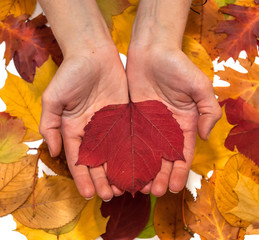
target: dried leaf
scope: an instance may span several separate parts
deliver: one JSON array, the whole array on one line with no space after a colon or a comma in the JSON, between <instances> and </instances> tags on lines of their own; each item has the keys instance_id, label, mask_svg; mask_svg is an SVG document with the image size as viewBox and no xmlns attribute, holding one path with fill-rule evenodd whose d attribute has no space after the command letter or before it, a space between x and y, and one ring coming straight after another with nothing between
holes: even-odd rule
<instances>
[{"instance_id":1,"label":"dried leaf","mask_svg":"<svg viewBox=\"0 0 259 240\"><path fill-rule=\"evenodd\" d=\"M86 203L85 199L80 195L74 183L71 179L61 176L46 176L43 178L39 179L34 191L34 193L30 197L20 208L16 210L13 214L16 219L23 224L28 227L34 228L49 229L57 228L61 227L70 222L81 212Z\"/></svg>"},{"instance_id":2,"label":"dried leaf","mask_svg":"<svg viewBox=\"0 0 259 240\"><path fill-rule=\"evenodd\" d=\"M0 163L0 177L1 175L0 182L0 216L7 215L15 210L24 203L29 196L33 190L33 186L35 181L36 168L39 155L29 155L23 158L18 162L8 164L4 164Z\"/></svg>"},{"instance_id":3,"label":"dried leaf","mask_svg":"<svg viewBox=\"0 0 259 240\"><path fill-rule=\"evenodd\" d=\"M199 136L197 136L196 143L195 153L193 162L191 167L193 171L206 177L208 172L214 169L223 169L225 165L229 158L236 153L231 151L224 146L225 140L229 133L233 125L229 124L226 117L225 111L225 107L223 107L223 115L221 119L217 122L210 135L209 140L205 141L201 140Z\"/></svg>"},{"instance_id":4,"label":"dried leaf","mask_svg":"<svg viewBox=\"0 0 259 240\"><path fill-rule=\"evenodd\" d=\"M259 234L259 226L255 226L252 224L250 224L246 229L245 234L250 235Z\"/></svg>"},{"instance_id":5,"label":"dried leaf","mask_svg":"<svg viewBox=\"0 0 259 240\"><path fill-rule=\"evenodd\" d=\"M101 198L95 197L92 200L88 201L85 207L81 213L80 218L77 224L73 230L67 233L59 235L59 240L72 240L70 239L79 240L94 240L102 234L105 233L106 226L109 218L106 219L102 217L100 209L102 202ZM26 236L28 240L57 240L57 236L48 233L43 230L31 229L27 227L16 221L17 225L17 231L18 231Z\"/></svg>"},{"instance_id":6,"label":"dried leaf","mask_svg":"<svg viewBox=\"0 0 259 240\"><path fill-rule=\"evenodd\" d=\"M241 73L229 67L225 67L225 71L218 71L217 74L221 79L230 83L230 87L215 87L214 89L219 101L222 101L229 98L237 99L239 97L243 98L247 102L259 111L259 65L255 63L251 64L247 59L238 59L240 63L248 72L246 73Z\"/></svg>"},{"instance_id":7,"label":"dried leaf","mask_svg":"<svg viewBox=\"0 0 259 240\"><path fill-rule=\"evenodd\" d=\"M108 26L111 30L113 29L113 25L112 16L115 16L121 14L126 8L130 6L128 0L119 0L121 1L115 0L97 0L97 3L104 18Z\"/></svg>"},{"instance_id":8,"label":"dried leaf","mask_svg":"<svg viewBox=\"0 0 259 240\"><path fill-rule=\"evenodd\" d=\"M230 210L237 206L239 201L238 202L238 197L234 190L238 182L238 177L239 173L249 177L259 185L259 169L252 161L241 154L237 154L229 159L224 169L217 172L215 191L215 197L218 209L224 217L231 225L239 227L246 227L250 224L246 221L242 220L234 215L230 213Z\"/></svg>"},{"instance_id":9,"label":"dried leaf","mask_svg":"<svg viewBox=\"0 0 259 240\"><path fill-rule=\"evenodd\" d=\"M0 3L0 21L2 21L4 19L9 15L14 15L14 17L17 17L24 14L29 15L31 15L34 11L36 4L36 0L1 0Z\"/></svg>"},{"instance_id":10,"label":"dried leaf","mask_svg":"<svg viewBox=\"0 0 259 240\"><path fill-rule=\"evenodd\" d=\"M251 159L259 166L259 153L258 149L259 139L259 112L251 106L249 104L245 103L243 99L240 98L236 100L229 99L224 102L226 107L226 111L227 117L229 122L236 125L230 132L225 142L225 146L229 149L233 151L235 147L239 150L238 151L246 156Z\"/></svg>"},{"instance_id":11,"label":"dried leaf","mask_svg":"<svg viewBox=\"0 0 259 240\"><path fill-rule=\"evenodd\" d=\"M59 48L50 28L44 25L48 22L47 21L45 16L41 15L31 20L26 21L28 16L23 15L15 18L11 15L6 18L3 22L0 22L0 44L4 41L6 42L6 50L4 56L6 60L6 65L8 65L11 59L14 58L14 62L17 70L23 79L29 82L33 82L34 78L35 72L36 67L41 67L44 62L48 60L49 55L51 55L56 64L60 65L62 61L62 54L60 48Z\"/></svg>"},{"instance_id":12,"label":"dried leaf","mask_svg":"<svg viewBox=\"0 0 259 240\"><path fill-rule=\"evenodd\" d=\"M244 220L249 222L253 224L259 224L259 184L252 180L251 178L239 173L238 176L238 180L237 184L234 189L234 190L238 197L238 205L230 210L229 213L231 213ZM259 175L259 168L258 170L258 177Z\"/></svg>"},{"instance_id":13,"label":"dried leaf","mask_svg":"<svg viewBox=\"0 0 259 240\"><path fill-rule=\"evenodd\" d=\"M66 159L64 148L62 148L61 152L58 157L52 158L50 155L47 143L45 142L44 142L40 145L39 149L40 153L40 158L44 163L49 168L57 174L63 176L67 177L72 178L70 171L69 171Z\"/></svg>"},{"instance_id":14,"label":"dried leaf","mask_svg":"<svg viewBox=\"0 0 259 240\"><path fill-rule=\"evenodd\" d=\"M193 197L189 191L185 189L184 204L184 209L182 209L183 205L182 206L183 196L183 191L177 194L175 194L168 192L163 196L157 199L157 202L155 207L154 216L154 224L155 230L160 240L189 240L191 237L190 233L186 229L184 224L183 213L186 220L187 224L194 222L194 217L188 208L185 201L188 200L193 201Z\"/></svg>"},{"instance_id":15,"label":"dried leaf","mask_svg":"<svg viewBox=\"0 0 259 240\"><path fill-rule=\"evenodd\" d=\"M196 217L195 223L190 225L190 228L197 233L207 239L220 239L224 240L231 239L236 239L238 234L239 228L231 226L223 217L218 210L214 196L215 185L214 182L214 177L213 175L209 181L202 179L201 184L201 189L197 189L197 197L196 201L187 201L187 204L190 210Z\"/></svg>"},{"instance_id":16,"label":"dried leaf","mask_svg":"<svg viewBox=\"0 0 259 240\"><path fill-rule=\"evenodd\" d=\"M196 12L190 10L188 20L185 31L185 34L192 37L197 41L205 48L212 60L219 56L219 49L216 48L216 45L224 38L224 34L217 34L213 31L217 26L219 20L225 20L224 15L218 11L219 8L215 0L208 0L206 4L202 6L192 6L195 10L201 14L194 13ZM204 0L194 0L194 5L202 5L204 2Z\"/></svg>"},{"instance_id":17,"label":"dried leaf","mask_svg":"<svg viewBox=\"0 0 259 240\"><path fill-rule=\"evenodd\" d=\"M114 198L109 202L103 202L101 209L102 215L106 217L110 216L107 226L106 231L101 237L105 240L117 239L130 240L136 238L141 231L145 226L149 218L150 212L150 200L149 195L145 195L141 193L137 192L134 198L127 192L122 195L122 196Z\"/></svg>"},{"instance_id":18,"label":"dried leaf","mask_svg":"<svg viewBox=\"0 0 259 240\"><path fill-rule=\"evenodd\" d=\"M9 163L18 161L20 158L26 156L26 154L28 150L28 148L22 141L25 134L26 130L24 127L23 123L20 119L12 118L9 114L1 112L0 115L0 163Z\"/></svg>"},{"instance_id":19,"label":"dried leaf","mask_svg":"<svg viewBox=\"0 0 259 240\"><path fill-rule=\"evenodd\" d=\"M180 160L184 160L183 153L183 145L184 137L179 125L165 105L158 101L151 100L143 102L114 105L109 105L96 112L92 119L85 127L85 133L79 151L79 159L77 164L83 164L91 167L95 167L107 162L107 174L110 184L113 184L123 190L129 191L133 194L142 188L155 177L160 169L162 157L169 161ZM145 131L142 130L145 126Z\"/></svg>"},{"instance_id":20,"label":"dried leaf","mask_svg":"<svg viewBox=\"0 0 259 240\"><path fill-rule=\"evenodd\" d=\"M226 6L221 8L220 11L225 14L228 14L236 18L233 20L229 20L221 21L218 26L216 30L217 33L226 33L227 37L221 42L217 45L217 48L221 49L220 56L220 60L226 60L231 57L235 60L238 59L239 53L243 50L245 50L248 56L248 58L252 63L258 54L257 49L257 39L259 36L259 7L247 7L230 4Z\"/></svg>"},{"instance_id":21,"label":"dried leaf","mask_svg":"<svg viewBox=\"0 0 259 240\"><path fill-rule=\"evenodd\" d=\"M57 69L57 67L50 58L41 68L37 69L35 79L33 83L28 83L24 81L20 78L10 73L9 72L4 87L0 91L0 96L7 106L6 112L10 113L11 116L15 116L23 120L25 127L28 129L25 138L26 141L31 141L38 140L42 138L39 132L39 126L41 114L41 96L46 87L53 77Z\"/></svg>"}]
</instances>

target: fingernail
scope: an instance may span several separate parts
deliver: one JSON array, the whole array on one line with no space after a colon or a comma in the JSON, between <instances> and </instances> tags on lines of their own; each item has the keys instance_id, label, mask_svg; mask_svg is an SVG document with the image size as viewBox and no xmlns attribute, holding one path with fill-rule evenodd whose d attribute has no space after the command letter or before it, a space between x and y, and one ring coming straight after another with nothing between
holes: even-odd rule
<instances>
[{"instance_id":1,"label":"fingernail","mask_svg":"<svg viewBox=\"0 0 259 240\"><path fill-rule=\"evenodd\" d=\"M84 199L88 201L94 198L94 196L93 196L89 198L86 198Z\"/></svg>"},{"instance_id":2,"label":"fingernail","mask_svg":"<svg viewBox=\"0 0 259 240\"><path fill-rule=\"evenodd\" d=\"M103 200L104 202L108 202L112 200L111 199L105 200L104 198Z\"/></svg>"},{"instance_id":3,"label":"fingernail","mask_svg":"<svg viewBox=\"0 0 259 240\"><path fill-rule=\"evenodd\" d=\"M207 139L209 139L212 129L211 129L207 136Z\"/></svg>"},{"instance_id":4,"label":"fingernail","mask_svg":"<svg viewBox=\"0 0 259 240\"><path fill-rule=\"evenodd\" d=\"M178 194L180 192L176 192L172 191L169 187L169 191L174 194Z\"/></svg>"},{"instance_id":5,"label":"fingernail","mask_svg":"<svg viewBox=\"0 0 259 240\"><path fill-rule=\"evenodd\" d=\"M50 148L49 147L49 152L51 157L53 157L53 155Z\"/></svg>"}]
</instances>

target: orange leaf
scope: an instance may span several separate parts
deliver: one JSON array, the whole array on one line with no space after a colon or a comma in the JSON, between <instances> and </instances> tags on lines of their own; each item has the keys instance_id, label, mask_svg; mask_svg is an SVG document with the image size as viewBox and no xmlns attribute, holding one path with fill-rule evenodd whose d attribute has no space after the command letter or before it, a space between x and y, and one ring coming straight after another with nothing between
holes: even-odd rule
<instances>
[{"instance_id":1,"label":"orange leaf","mask_svg":"<svg viewBox=\"0 0 259 240\"><path fill-rule=\"evenodd\" d=\"M200 14L190 11L186 27L185 34L191 36L203 46L206 50L210 56L213 61L219 55L219 51L216 47L217 43L221 41L224 37L224 35L215 33L214 30L217 26L219 20L224 20L224 15L217 11L219 8L217 4L214 0L209 0L205 5L193 7L196 11L200 13ZM199 1L195 0L194 4L203 4L204 0Z\"/></svg>"},{"instance_id":2,"label":"orange leaf","mask_svg":"<svg viewBox=\"0 0 259 240\"><path fill-rule=\"evenodd\" d=\"M259 65L255 63L251 64L247 59L238 59L240 63L248 72L246 73L241 73L229 67L225 67L225 71L219 71L216 73L221 79L230 83L229 87L214 87L215 94L219 96L218 101L222 101L229 98L237 99L239 97L243 98L247 102L253 106L253 107L259 111Z\"/></svg>"},{"instance_id":3,"label":"orange leaf","mask_svg":"<svg viewBox=\"0 0 259 240\"><path fill-rule=\"evenodd\" d=\"M255 58L258 54L257 49L257 39L259 36L259 7L247 7L230 4L220 9L221 12L235 17L235 20L228 20L220 22L216 30L217 33L226 33L228 36L221 42L216 46L221 49L220 56L220 60L226 60L231 57L233 57L235 61L238 58L239 54L242 50L246 51L250 61L253 62Z\"/></svg>"},{"instance_id":4,"label":"orange leaf","mask_svg":"<svg viewBox=\"0 0 259 240\"><path fill-rule=\"evenodd\" d=\"M236 239L238 234L239 228L231 226L222 216L217 208L216 203L214 196L215 186L214 180L215 176L212 176L210 180L202 179L201 184L202 184L201 189L197 191L198 196L196 201L187 201L187 204L190 210L196 217L195 223L190 225L190 228L200 235L208 239Z\"/></svg>"}]
</instances>

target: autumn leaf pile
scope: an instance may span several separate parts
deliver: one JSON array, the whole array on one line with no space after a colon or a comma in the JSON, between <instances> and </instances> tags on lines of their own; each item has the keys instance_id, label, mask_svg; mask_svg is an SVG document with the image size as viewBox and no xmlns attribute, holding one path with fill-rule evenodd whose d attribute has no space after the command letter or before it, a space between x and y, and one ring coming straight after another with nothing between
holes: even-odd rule
<instances>
[{"instance_id":1,"label":"autumn leaf pile","mask_svg":"<svg viewBox=\"0 0 259 240\"><path fill-rule=\"evenodd\" d=\"M36 0L22 0L18 1L2 0L0 4L0 43L6 42L5 59L6 67L12 58L21 78L9 73L4 86L0 91L0 97L7 106L6 111L0 113L0 217L12 213L17 225L17 230L23 234L30 240L74 239L87 240L102 236L104 240L119 239L150 238L157 234L160 239L190 239L196 232L204 239L244 239L244 234L259 234L259 65L254 61L258 54L257 49L259 34L259 6L255 0L209 0L202 6L203 1L195 0L190 12L183 42L183 50L194 63L213 80L214 73L231 85L227 87L215 87L215 92L222 107L223 115L213 130L208 141L202 141L197 135L197 140L192 170L203 176L196 201L187 188L178 194L168 193L160 198L136 193L134 199L129 192L106 203L96 196L87 202L78 192L68 169L64 151L56 158L51 158L46 144L42 143L35 155L27 154L29 147L24 143L42 139L38 129L41 115L41 96L62 61L62 54L45 17L41 14L33 19L29 18L35 9ZM137 0L97 1L119 52L127 54L131 31L138 4ZM218 61L226 60L231 57L239 62L247 73L241 73L226 66L224 71L214 72L212 62L218 57ZM49 176L45 174L42 178L38 178L38 162L40 158L58 176ZM246 59L239 58L239 54L244 49L248 55ZM214 171L211 178L207 180L207 173Z\"/></svg>"}]
</instances>

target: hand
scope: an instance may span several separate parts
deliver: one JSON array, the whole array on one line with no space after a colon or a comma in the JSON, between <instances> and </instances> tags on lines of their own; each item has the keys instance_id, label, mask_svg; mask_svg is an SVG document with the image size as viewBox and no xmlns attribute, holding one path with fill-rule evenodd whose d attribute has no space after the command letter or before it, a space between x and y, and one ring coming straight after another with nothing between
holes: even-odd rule
<instances>
[{"instance_id":1,"label":"hand","mask_svg":"<svg viewBox=\"0 0 259 240\"><path fill-rule=\"evenodd\" d=\"M149 100L158 100L164 103L173 114L173 116L177 121L183 131L184 139L184 147L183 151L186 161L177 160L173 163L162 159L162 165L160 171L152 182L151 182L142 189L143 194L151 191L153 195L158 197L164 195L169 185L170 192L179 192L185 186L194 153L196 135L197 127L200 137L205 140L208 139L211 130L216 122L221 116L221 110L215 98L213 91L212 84L209 78L195 66L179 48L169 48L170 44L164 42L153 37L151 43L147 45L145 41L132 41L128 52L127 67L127 74L131 99L134 102Z\"/></svg>"},{"instance_id":2,"label":"hand","mask_svg":"<svg viewBox=\"0 0 259 240\"><path fill-rule=\"evenodd\" d=\"M82 47L81 54L67 55L54 77L42 96L42 113L40 125L40 131L48 144L50 152L53 157L57 156L60 152L63 140L68 165L77 187L82 196L88 199L94 196L95 190L100 197L104 200L110 200L113 196L122 194L122 192L114 186L109 186L106 176L105 170L103 166L88 169L86 166L79 165L75 165L78 159L79 148L84 132L84 128L94 113L106 105L128 103L128 92L126 74L115 46L109 44L101 47L86 49L86 46Z\"/></svg>"}]
</instances>

